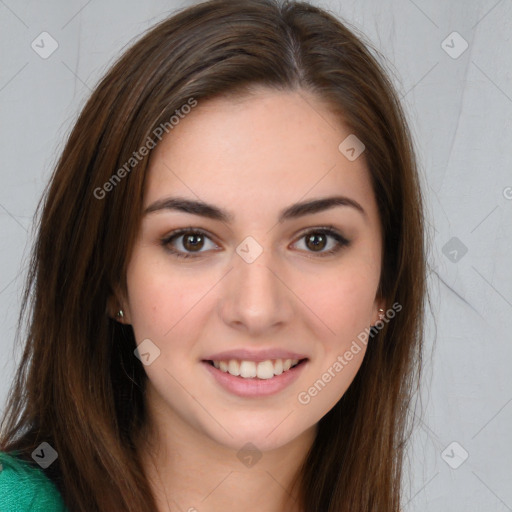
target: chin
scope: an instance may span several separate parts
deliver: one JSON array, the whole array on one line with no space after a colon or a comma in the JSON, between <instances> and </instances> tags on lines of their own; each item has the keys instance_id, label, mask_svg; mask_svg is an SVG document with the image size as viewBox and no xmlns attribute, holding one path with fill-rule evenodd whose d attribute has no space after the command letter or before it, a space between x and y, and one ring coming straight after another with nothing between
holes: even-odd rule
<instances>
[{"instance_id":1,"label":"chin","mask_svg":"<svg viewBox=\"0 0 512 512\"><path fill-rule=\"evenodd\" d=\"M243 419L238 416L233 417L221 425L227 429L225 430L215 423L215 427L210 423L203 431L210 439L216 443L238 452L250 443L252 445L262 452L270 451L283 447L297 438L307 430L307 428L303 429L297 428L297 424L292 419L297 413L290 414L291 410L278 416L271 414L257 416L245 413ZM288 414L291 421L286 420ZM289 429L293 426L293 430Z\"/></svg>"}]
</instances>

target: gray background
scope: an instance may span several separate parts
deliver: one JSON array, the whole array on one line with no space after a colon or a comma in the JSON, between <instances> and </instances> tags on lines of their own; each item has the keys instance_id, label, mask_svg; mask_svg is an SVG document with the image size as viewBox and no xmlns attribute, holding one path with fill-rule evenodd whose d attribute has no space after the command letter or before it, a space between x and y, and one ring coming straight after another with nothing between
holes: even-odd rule
<instances>
[{"instance_id":1,"label":"gray background","mask_svg":"<svg viewBox=\"0 0 512 512\"><path fill-rule=\"evenodd\" d=\"M511 359L512 271L509 258L512 253L512 125L512 1L375 0L313 2L327 8L361 31L385 56L408 113L418 150L428 211L431 309L428 316L424 387L407 468L405 511L512 511L512 384ZM32 221L35 208L72 123L101 75L130 41L174 9L188 4L174 1L30 1L0 0L0 38L1 42L0 91L1 126L0 205L1 254L0 283L0 408L4 402L21 349L14 346L15 328L28 251L33 238ZM60 45L48 59L41 58L30 46L46 30Z\"/></svg>"}]
</instances>

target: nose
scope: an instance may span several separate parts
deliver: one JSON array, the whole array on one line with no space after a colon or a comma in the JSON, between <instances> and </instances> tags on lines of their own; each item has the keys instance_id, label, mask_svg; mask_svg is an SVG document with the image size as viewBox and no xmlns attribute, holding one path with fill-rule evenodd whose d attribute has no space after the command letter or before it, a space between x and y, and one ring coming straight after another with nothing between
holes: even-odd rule
<instances>
[{"instance_id":1,"label":"nose","mask_svg":"<svg viewBox=\"0 0 512 512\"><path fill-rule=\"evenodd\" d=\"M233 257L233 268L225 278L219 304L219 313L223 321L232 328L237 329L253 336L264 335L283 327L289 323L293 316L293 293L287 280L283 267L278 264L277 259L272 255L270 250L263 250L260 256L251 264L235 253Z\"/></svg>"}]
</instances>

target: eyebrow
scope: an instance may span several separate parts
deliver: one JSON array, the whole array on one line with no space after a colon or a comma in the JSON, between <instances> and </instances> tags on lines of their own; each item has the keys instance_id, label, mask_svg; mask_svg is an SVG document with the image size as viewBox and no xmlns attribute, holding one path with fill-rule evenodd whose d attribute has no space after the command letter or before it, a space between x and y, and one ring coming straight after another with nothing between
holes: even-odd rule
<instances>
[{"instance_id":1,"label":"eyebrow","mask_svg":"<svg viewBox=\"0 0 512 512\"><path fill-rule=\"evenodd\" d=\"M231 222L235 219L233 214L214 205L198 200L193 200L180 197L167 197L156 201L145 209L144 215L164 210L174 210L186 213L192 214L227 223ZM340 206L351 207L366 217L366 213L362 206L355 200L344 196L333 196L296 203L286 208L280 212L278 218L279 222L298 218L303 216L317 213Z\"/></svg>"}]
</instances>

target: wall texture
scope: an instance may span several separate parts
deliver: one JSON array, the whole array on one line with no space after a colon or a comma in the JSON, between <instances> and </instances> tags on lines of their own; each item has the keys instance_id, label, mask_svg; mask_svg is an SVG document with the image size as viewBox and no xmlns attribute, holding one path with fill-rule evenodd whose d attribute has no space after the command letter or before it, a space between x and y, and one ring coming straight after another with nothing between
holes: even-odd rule
<instances>
[{"instance_id":1,"label":"wall texture","mask_svg":"<svg viewBox=\"0 0 512 512\"><path fill-rule=\"evenodd\" d=\"M312 2L327 8L364 34L385 57L408 112L418 150L428 209L431 306L428 316L424 385L418 423L411 446L404 511L512 511L512 444L509 439L512 425L512 320L512 152L512 1L508 0L391 0L325 0ZM0 139L1 143L0 188L0 228L2 249L0 259L0 412L20 353L14 337L20 297L30 244L33 240L32 223L35 208L70 127L94 85L126 44L147 28L187 2L116 0L31 1L0 0L0 38L2 50L0 72Z\"/></svg>"}]
</instances>

